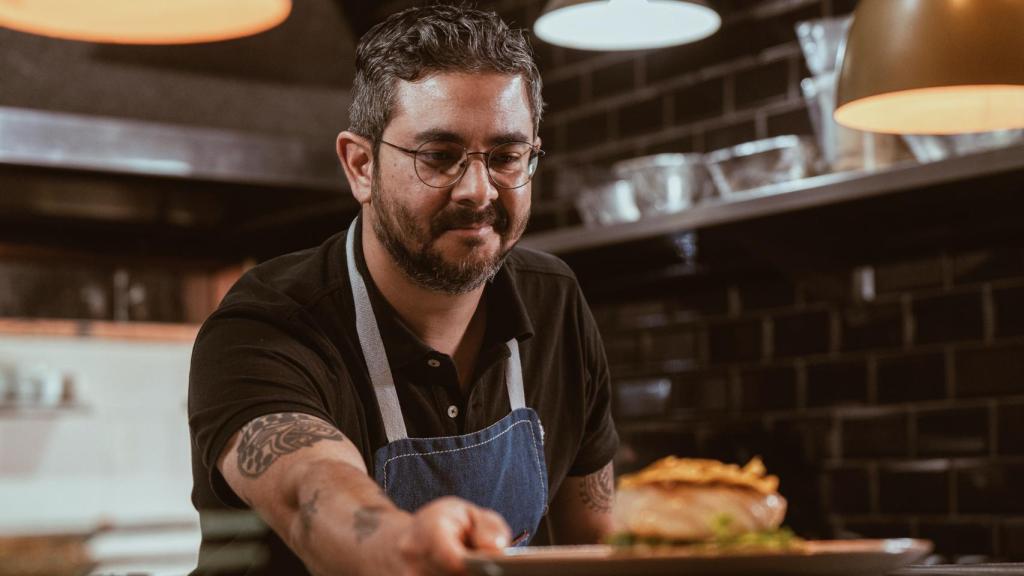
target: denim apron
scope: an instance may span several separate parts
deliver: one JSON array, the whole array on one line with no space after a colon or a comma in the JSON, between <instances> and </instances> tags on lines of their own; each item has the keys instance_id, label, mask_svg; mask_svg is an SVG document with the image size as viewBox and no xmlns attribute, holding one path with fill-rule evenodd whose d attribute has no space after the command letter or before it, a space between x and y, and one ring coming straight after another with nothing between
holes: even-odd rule
<instances>
[{"instance_id":1,"label":"denim apron","mask_svg":"<svg viewBox=\"0 0 1024 576\"><path fill-rule=\"evenodd\" d=\"M534 534L547 507L548 487L543 447L543 429L537 412L525 405L525 400L518 342L514 337L506 343L511 354L506 363L505 377L511 412L496 423L480 431L457 436L429 438L409 438L386 354L364 281L355 264L354 247L356 220L352 221L346 239L348 270L355 306L358 335L389 442L375 453L374 478L397 506L411 513L434 499L445 496L456 496L497 512L505 519L519 545L526 545Z\"/></svg>"}]
</instances>

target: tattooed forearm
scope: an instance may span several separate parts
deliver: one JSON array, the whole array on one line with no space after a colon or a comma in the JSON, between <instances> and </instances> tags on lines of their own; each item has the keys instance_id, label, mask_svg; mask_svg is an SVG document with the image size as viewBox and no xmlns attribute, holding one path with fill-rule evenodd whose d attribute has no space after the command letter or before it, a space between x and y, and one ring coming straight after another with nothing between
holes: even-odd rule
<instances>
[{"instance_id":1,"label":"tattooed forearm","mask_svg":"<svg viewBox=\"0 0 1024 576\"><path fill-rule=\"evenodd\" d=\"M299 509L300 519L305 532L308 534L312 527L313 519L317 512L317 501L319 497L319 489L316 489L308 501L300 503Z\"/></svg>"},{"instance_id":2,"label":"tattooed forearm","mask_svg":"<svg viewBox=\"0 0 1024 576\"><path fill-rule=\"evenodd\" d=\"M354 515L354 527L357 537L357 542L360 543L375 532L380 524L380 514L386 509L381 506L370 506L357 509Z\"/></svg>"},{"instance_id":3,"label":"tattooed forearm","mask_svg":"<svg viewBox=\"0 0 1024 576\"><path fill-rule=\"evenodd\" d=\"M344 435L335 428L321 420L309 415L294 413L282 413L269 415L257 418L247 424L242 431L242 437L237 452L237 465L243 476L256 478L262 475L278 458L314 444L322 440L344 440Z\"/></svg>"},{"instance_id":4,"label":"tattooed forearm","mask_svg":"<svg viewBox=\"0 0 1024 576\"><path fill-rule=\"evenodd\" d=\"M614 497L614 489L612 469L611 463L599 471L585 477L580 487L580 497L586 506L592 511L600 513L610 513Z\"/></svg>"}]
</instances>

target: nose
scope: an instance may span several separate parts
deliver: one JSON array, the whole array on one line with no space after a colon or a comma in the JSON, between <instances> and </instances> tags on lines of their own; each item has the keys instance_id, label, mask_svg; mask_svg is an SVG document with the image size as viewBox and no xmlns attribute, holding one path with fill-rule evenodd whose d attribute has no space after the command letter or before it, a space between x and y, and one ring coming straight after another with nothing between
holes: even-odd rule
<instances>
[{"instance_id":1,"label":"nose","mask_svg":"<svg viewBox=\"0 0 1024 576\"><path fill-rule=\"evenodd\" d=\"M470 204L477 206L484 206L498 198L498 191L491 181L488 173L486 153L469 153L466 160L467 164L465 173L455 185L452 191L452 201Z\"/></svg>"}]
</instances>

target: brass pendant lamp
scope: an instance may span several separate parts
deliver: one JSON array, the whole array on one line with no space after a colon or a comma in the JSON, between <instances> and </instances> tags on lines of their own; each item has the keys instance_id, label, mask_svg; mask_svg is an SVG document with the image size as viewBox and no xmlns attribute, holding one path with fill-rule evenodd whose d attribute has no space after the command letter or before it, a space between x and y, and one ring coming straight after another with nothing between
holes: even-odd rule
<instances>
[{"instance_id":1,"label":"brass pendant lamp","mask_svg":"<svg viewBox=\"0 0 1024 576\"><path fill-rule=\"evenodd\" d=\"M20 31L58 38L94 42L122 44L187 44L231 39L255 34L277 26L287 18L292 8L292 0L0 0L0 26Z\"/></svg>"},{"instance_id":2,"label":"brass pendant lamp","mask_svg":"<svg viewBox=\"0 0 1024 576\"><path fill-rule=\"evenodd\" d=\"M1024 0L860 0L855 12L838 85L837 108L834 115L837 122L851 128L873 132L915 134L952 134L1024 128Z\"/></svg>"},{"instance_id":3,"label":"brass pendant lamp","mask_svg":"<svg viewBox=\"0 0 1024 576\"><path fill-rule=\"evenodd\" d=\"M582 50L634 50L658 48L697 41L713 34L721 25L721 17L702 0L550 0L534 26L534 31L539 38L549 43Z\"/></svg>"}]
</instances>

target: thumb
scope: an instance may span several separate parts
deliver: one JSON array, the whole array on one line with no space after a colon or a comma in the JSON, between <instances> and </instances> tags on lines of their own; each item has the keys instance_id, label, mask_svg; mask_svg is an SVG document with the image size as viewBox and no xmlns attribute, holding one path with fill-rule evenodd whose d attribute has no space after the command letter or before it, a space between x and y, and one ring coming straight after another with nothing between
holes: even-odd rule
<instances>
[{"instance_id":1,"label":"thumb","mask_svg":"<svg viewBox=\"0 0 1024 576\"><path fill-rule=\"evenodd\" d=\"M494 550L499 551L508 546L511 536L511 531L503 517L491 510L473 506L468 509L470 521L469 532L467 541L470 548L482 550Z\"/></svg>"}]
</instances>

